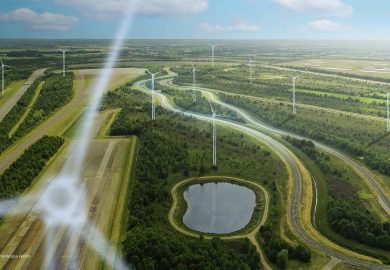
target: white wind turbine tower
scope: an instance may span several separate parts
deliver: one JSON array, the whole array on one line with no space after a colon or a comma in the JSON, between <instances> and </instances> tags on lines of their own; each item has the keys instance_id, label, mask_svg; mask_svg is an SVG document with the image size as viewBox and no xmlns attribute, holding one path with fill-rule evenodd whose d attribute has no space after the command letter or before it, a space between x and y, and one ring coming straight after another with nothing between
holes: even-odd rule
<instances>
[{"instance_id":1,"label":"white wind turbine tower","mask_svg":"<svg viewBox=\"0 0 390 270\"><path fill-rule=\"evenodd\" d=\"M390 92L388 92L387 95L387 132L390 132Z\"/></svg>"},{"instance_id":2,"label":"white wind turbine tower","mask_svg":"<svg viewBox=\"0 0 390 270\"><path fill-rule=\"evenodd\" d=\"M216 153L217 149L216 143L217 143L216 123L216 114L210 102L208 101L209 104L212 112L212 117L213 121L212 126L213 124L213 132L212 136L213 142L213 167L216 167L217 165L217 157Z\"/></svg>"},{"instance_id":3,"label":"white wind turbine tower","mask_svg":"<svg viewBox=\"0 0 390 270\"><path fill-rule=\"evenodd\" d=\"M218 45L215 44L213 45L208 45L211 47L212 51L212 66L214 69L215 63L215 47Z\"/></svg>"},{"instance_id":4,"label":"white wind turbine tower","mask_svg":"<svg viewBox=\"0 0 390 270\"><path fill-rule=\"evenodd\" d=\"M63 60L63 76L65 79L66 73L66 58L65 60L66 56L66 52L67 52L66 50L62 50Z\"/></svg>"},{"instance_id":5,"label":"white wind turbine tower","mask_svg":"<svg viewBox=\"0 0 390 270\"><path fill-rule=\"evenodd\" d=\"M298 76L289 76L292 78L293 84L293 95L292 99L293 113L295 116L296 112L296 80L300 77Z\"/></svg>"},{"instance_id":6,"label":"white wind turbine tower","mask_svg":"<svg viewBox=\"0 0 390 270\"><path fill-rule=\"evenodd\" d=\"M194 64L192 62L192 70L191 74L193 75L193 83L192 92L193 102L196 102L197 100L195 86L196 88L196 72L199 71L199 70L195 68Z\"/></svg>"},{"instance_id":7,"label":"white wind turbine tower","mask_svg":"<svg viewBox=\"0 0 390 270\"><path fill-rule=\"evenodd\" d=\"M9 66L4 64L2 60L3 59L0 59L1 63L2 77L2 94L3 94L5 87L5 78L4 80L5 72L5 68L7 67L11 67Z\"/></svg>"},{"instance_id":8,"label":"white wind turbine tower","mask_svg":"<svg viewBox=\"0 0 390 270\"><path fill-rule=\"evenodd\" d=\"M146 71L150 76L151 74L151 84L152 100L152 109L151 114L152 120L154 120L156 119L155 106L155 76L161 72L153 73L152 73L147 70Z\"/></svg>"},{"instance_id":9,"label":"white wind turbine tower","mask_svg":"<svg viewBox=\"0 0 390 270\"><path fill-rule=\"evenodd\" d=\"M250 55L248 56L249 58L249 63L247 64L249 68L250 78L250 84L254 83L253 82L252 76L253 72L253 68L254 64L253 66L253 61Z\"/></svg>"}]
</instances>

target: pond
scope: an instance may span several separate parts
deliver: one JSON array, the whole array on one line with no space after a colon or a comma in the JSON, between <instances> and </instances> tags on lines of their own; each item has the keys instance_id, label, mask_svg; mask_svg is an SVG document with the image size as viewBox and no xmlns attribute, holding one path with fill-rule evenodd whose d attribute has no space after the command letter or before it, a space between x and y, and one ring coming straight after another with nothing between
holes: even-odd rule
<instances>
[{"instance_id":1,"label":"pond","mask_svg":"<svg viewBox=\"0 0 390 270\"><path fill-rule=\"evenodd\" d=\"M207 183L205 184L198 184L190 186L184 193L184 198L188 204L188 208L183 218L183 223L189 228L199 232L219 234L224 234L237 231L245 227L250 221L256 205L256 194L250 189L239 185L228 183Z\"/></svg>"}]
</instances>

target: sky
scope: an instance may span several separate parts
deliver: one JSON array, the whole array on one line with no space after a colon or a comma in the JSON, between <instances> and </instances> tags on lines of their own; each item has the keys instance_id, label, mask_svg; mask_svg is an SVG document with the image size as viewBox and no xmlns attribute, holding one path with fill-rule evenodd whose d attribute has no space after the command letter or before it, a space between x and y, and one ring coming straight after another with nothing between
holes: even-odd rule
<instances>
[{"instance_id":1,"label":"sky","mask_svg":"<svg viewBox=\"0 0 390 270\"><path fill-rule=\"evenodd\" d=\"M72 38L111 39L128 5L137 10L136 17L127 38L142 39L337 39L390 40L390 1L386 0L142 0L136 5L137 0L1 0L0 11L0 38Z\"/></svg>"}]
</instances>

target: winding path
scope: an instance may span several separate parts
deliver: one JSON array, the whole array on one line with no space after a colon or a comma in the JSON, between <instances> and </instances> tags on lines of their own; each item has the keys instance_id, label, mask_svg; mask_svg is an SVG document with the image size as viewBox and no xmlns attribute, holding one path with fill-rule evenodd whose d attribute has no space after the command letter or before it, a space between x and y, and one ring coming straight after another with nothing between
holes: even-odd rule
<instances>
[{"instance_id":1,"label":"winding path","mask_svg":"<svg viewBox=\"0 0 390 270\"><path fill-rule=\"evenodd\" d=\"M300 221L300 208L302 189L302 177L300 169L305 169L292 152L276 140L255 129L249 127L245 125L222 119L214 120L220 125L226 126L238 130L264 142L277 152L285 162L289 171L292 182L292 188L291 201L289 205L288 217L292 225L295 232L299 235L300 239L313 248L329 256L342 260L343 262L363 268L375 270L390 270L389 266L384 265L374 262L375 260L365 256L357 254L351 251L345 249L334 244L331 246L323 243L329 243L329 240L323 237L323 241L319 241L314 237L306 232ZM155 94L159 99L161 106L167 110L204 121L212 121L211 117L190 112L179 109L170 104L166 96L160 93ZM147 80L143 80L135 83L136 89L141 91L150 95L150 91L146 86ZM220 102L221 105L231 109L236 108L230 105ZM280 133L280 131L264 126L268 130ZM253 120L258 127L264 125ZM249 116L243 111L239 110L240 113Z\"/></svg>"},{"instance_id":2,"label":"winding path","mask_svg":"<svg viewBox=\"0 0 390 270\"><path fill-rule=\"evenodd\" d=\"M235 106L231 105L219 100L219 98L213 93L218 92L222 92L213 89L201 88L197 88L197 90L205 94L209 100L221 106L229 109L236 112L242 117L249 123L259 128L281 135L287 135L295 137L301 139L305 139L310 140L318 147L332 155L338 157L351 167L359 176L366 180L370 187L377 194L377 198L380 205L389 217L390 215L390 202L389 197L384 188L380 185L376 179L375 174L345 154L338 150L306 137L290 132L278 129L264 123L256 119L249 114L245 111ZM369 119L373 117L366 115L359 114L359 118L360 117ZM357 115L353 113L341 112L347 115ZM183 90L186 88L178 87L179 89Z\"/></svg>"}]
</instances>

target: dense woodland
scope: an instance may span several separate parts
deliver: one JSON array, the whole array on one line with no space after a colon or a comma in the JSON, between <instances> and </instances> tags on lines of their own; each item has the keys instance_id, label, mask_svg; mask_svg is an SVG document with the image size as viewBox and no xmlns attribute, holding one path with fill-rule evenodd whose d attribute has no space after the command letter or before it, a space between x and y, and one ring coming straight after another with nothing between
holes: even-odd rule
<instances>
[{"instance_id":1,"label":"dense woodland","mask_svg":"<svg viewBox=\"0 0 390 270\"><path fill-rule=\"evenodd\" d=\"M311 251L306 246L300 245L294 246L281 239L279 235L280 221L281 210L279 205L281 204L278 194L276 185L272 183L270 193L270 203L273 205L272 210L269 214L266 224L260 228L259 235L259 239L262 244L266 255L269 260L273 263L278 265L282 269L286 268L289 259L295 259L299 260L303 262L309 262L311 259Z\"/></svg>"},{"instance_id":2,"label":"dense woodland","mask_svg":"<svg viewBox=\"0 0 390 270\"><path fill-rule=\"evenodd\" d=\"M194 112L206 115L212 115L212 112L209 101L198 91L193 92L193 91L189 89L186 91L170 89L162 90L162 93L166 95L171 96L175 105L182 109L186 111ZM234 111L230 110L224 108L218 104L212 103L212 107L218 118L227 118L239 122L243 122L242 118L239 117ZM195 93L196 101L194 101L193 97L193 93Z\"/></svg>"},{"instance_id":3,"label":"dense woodland","mask_svg":"<svg viewBox=\"0 0 390 270\"><path fill-rule=\"evenodd\" d=\"M37 80L32 84L31 84L23 96L19 100L17 103L3 119L0 124L0 152L4 151L9 145L11 145L15 138L9 138L9 134L12 129L18 122L27 109L32 100L33 97L41 80Z\"/></svg>"},{"instance_id":4,"label":"dense woodland","mask_svg":"<svg viewBox=\"0 0 390 270\"><path fill-rule=\"evenodd\" d=\"M106 95L102 108L123 108L111 128L111 136L136 135L140 138L140 142L136 172L136 182L130 198L127 239L124 244L124 249L129 261L141 269L147 269L147 265L159 266L163 264L175 269L247 269L257 269L259 258L252 246L245 241L236 241L232 242L220 241L217 249L213 247L212 242L201 239L191 239L175 232L170 226L167 220L167 215L171 202L169 191L170 182L189 177L210 174L219 174L252 178L256 175L268 189L275 188L275 202L271 207L270 214L273 220L272 226L277 227L282 214L280 205L281 199L279 192L284 192L280 186L277 191L275 182L284 181L280 169L283 165L276 162L270 152L252 144L248 144L242 135L233 132L226 134L220 131L218 136L219 162L218 169L211 169L211 154L210 150L211 136L210 123L199 122L194 119L190 121L185 117L157 109L157 120L152 122L149 115L150 107L149 99L146 95L139 92L129 92L128 87L123 87ZM302 246L295 247L287 245L290 252L289 259L300 259L305 262L309 261L311 256L310 251ZM170 255L176 251L174 247L179 240L182 250L193 250L193 252L176 257ZM144 243L146 236L139 236L143 233L152 238L158 237L162 240L157 241L157 247L153 248L149 245ZM272 229L272 239L280 241L277 229ZM207 102L201 108L207 109ZM191 93L185 93L189 98ZM281 246L280 252L286 246ZM233 252L239 255L229 255ZM136 242L134 238L141 239Z\"/></svg>"},{"instance_id":5,"label":"dense woodland","mask_svg":"<svg viewBox=\"0 0 390 270\"><path fill-rule=\"evenodd\" d=\"M36 50L25 50L21 51L12 51L7 53L7 57L42 57L43 55L40 51Z\"/></svg>"},{"instance_id":6,"label":"dense woodland","mask_svg":"<svg viewBox=\"0 0 390 270\"><path fill-rule=\"evenodd\" d=\"M32 84L21 98L0 123L0 152L4 151L17 140L26 134L43 121L48 118L51 114L69 101L72 95L73 83L73 75L71 74L64 80L60 74L51 74L39 79L38 79ZM32 100L38 86L42 81L46 81L42 88L40 94L33 105L29 113L20 125L12 137L8 136L12 129L19 121L22 116L26 111Z\"/></svg>"},{"instance_id":7,"label":"dense woodland","mask_svg":"<svg viewBox=\"0 0 390 270\"><path fill-rule=\"evenodd\" d=\"M343 170L330 165L329 156L318 151L315 146L311 141L297 139L287 136L285 139L306 154L309 158L315 162L320 169L327 184L328 191L329 195L327 205L327 218L330 228L335 232L350 240L353 240L368 246L386 251L390 251L390 222L381 223L374 215L372 215L358 195L358 190L350 182L346 174ZM379 256L385 263L390 263L390 256L384 257Z\"/></svg>"},{"instance_id":8,"label":"dense woodland","mask_svg":"<svg viewBox=\"0 0 390 270\"><path fill-rule=\"evenodd\" d=\"M65 141L59 137L51 137L45 136L30 147L7 169L4 172L0 177L0 199L10 198L19 195L27 189L42 170L50 159L58 150Z\"/></svg>"},{"instance_id":9,"label":"dense woodland","mask_svg":"<svg viewBox=\"0 0 390 270\"><path fill-rule=\"evenodd\" d=\"M297 83L297 90L310 90L318 93L299 92L296 99L299 103L312 105L346 111L376 115L385 117L385 98L384 93L390 90L388 86L377 83L363 82L359 82L345 78L335 78L312 74L298 74L302 76ZM253 84L249 84L249 77L248 68L244 66L238 66L230 69L212 69L205 67L202 68L197 77L198 85L222 91L258 97L290 102L292 94L292 84L289 76L292 72L268 68L256 68L253 76ZM192 81L192 77L189 69L172 69L180 75L174 79L174 84L185 85L191 85ZM359 99L366 96L377 97L377 99L370 102L364 102ZM330 95L334 93L346 95L343 97L337 97Z\"/></svg>"},{"instance_id":10,"label":"dense woodland","mask_svg":"<svg viewBox=\"0 0 390 270\"><path fill-rule=\"evenodd\" d=\"M384 174L390 176L390 156L387 150L390 146L390 134L385 132L385 128L382 122L373 121L335 114L303 109L298 109L298 113L295 117L291 112L291 107L280 104L271 104L259 101L254 101L247 98L236 97L225 95L220 95L221 99L226 102L241 108L250 112L260 119L274 126L297 133L328 144L333 146L356 157L363 157L365 162L372 168Z\"/></svg>"},{"instance_id":11,"label":"dense woodland","mask_svg":"<svg viewBox=\"0 0 390 270\"><path fill-rule=\"evenodd\" d=\"M73 87L74 77L73 73L68 73L65 79L64 77L63 79L62 74L50 74L44 78L45 82L44 86L41 90L40 94L32 108L30 112L25 119L18 129L15 135L17 137L21 137L40 123L45 120L54 112L69 102L72 96L73 92Z\"/></svg>"},{"instance_id":12,"label":"dense woodland","mask_svg":"<svg viewBox=\"0 0 390 270\"><path fill-rule=\"evenodd\" d=\"M13 67L13 66L5 69L4 75L5 83L5 87L7 87L13 82L22 80L26 80L32 73L33 69L28 67L27 68L23 67ZM6 65L11 65L8 61L3 63Z\"/></svg>"}]
</instances>

